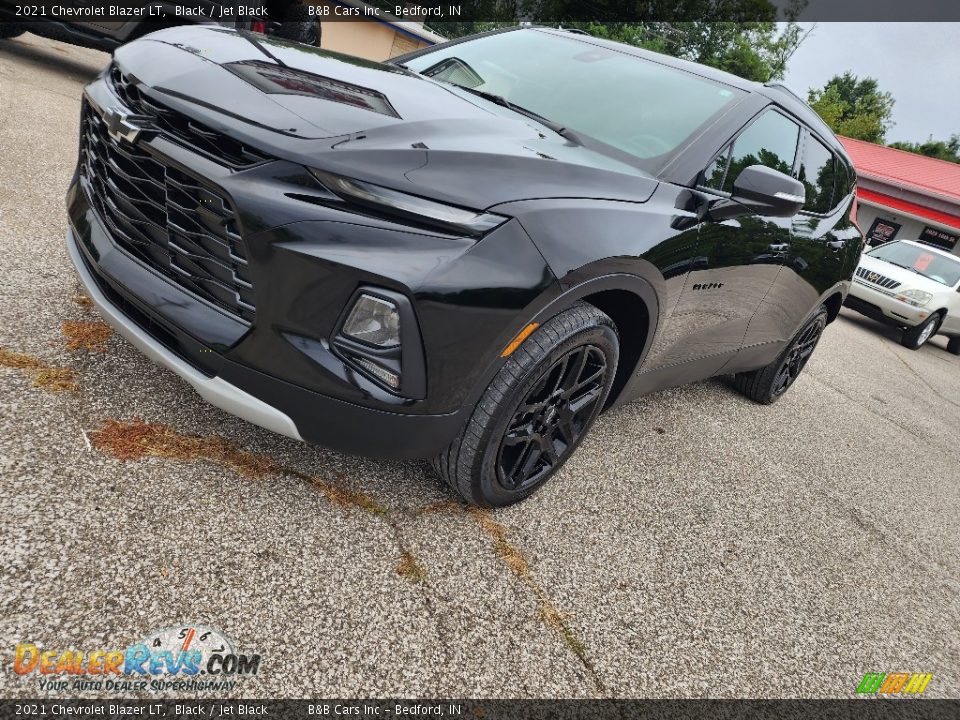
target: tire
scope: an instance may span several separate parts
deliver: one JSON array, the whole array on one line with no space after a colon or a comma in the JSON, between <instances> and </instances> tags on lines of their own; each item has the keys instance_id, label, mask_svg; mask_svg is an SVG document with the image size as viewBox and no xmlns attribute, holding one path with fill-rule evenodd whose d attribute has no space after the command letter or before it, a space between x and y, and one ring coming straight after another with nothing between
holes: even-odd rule
<instances>
[{"instance_id":1,"label":"tire","mask_svg":"<svg viewBox=\"0 0 960 720\"><path fill-rule=\"evenodd\" d=\"M941 324L942 318L938 312L928 317L927 321L917 326L904 331L901 338L901 344L905 347L912 350L917 350L921 347L931 338L935 335Z\"/></svg>"},{"instance_id":2,"label":"tire","mask_svg":"<svg viewBox=\"0 0 960 720\"><path fill-rule=\"evenodd\" d=\"M949 352L955 355L960 355L960 336L952 337L948 340L947 349Z\"/></svg>"},{"instance_id":3,"label":"tire","mask_svg":"<svg viewBox=\"0 0 960 720\"><path fill-rule=\"evenodd\" d=\"M321 26L316 16L311 16L306 6L294 3L284 14L284 18L278 29L273 32L274 36L308 45L319 47L321 43Z\"/></svg>"},{"instance_id":4,"label":"tire","mask_svg":"<svg viewBox=\"0 0 960 720\"><path fill-rule=\"evenodd\" d=\"M798 332L778 357L770 365L751 372L739 373L734 376L733 385L741 393L760 404L772 404L782 397L799 376L814 351L827 324L828 312L825 306L821 305Z\"/></svg>"},{"instance_id":5,"label":"tire","mask_svg":"<svg viewBox=\"0 0 960 720\"><path fill-rule=\"evenodd\" d=\"M488 386L468 422L446 450L433 460L434 469L466 502L483 507L500 507L519 502L540 488L570 458L603 408L615 375L619 354L619 339L612 319L591 305L579 303L543 324L513 353Z\"/></svg>"},{"instance_id":6,"label":"tire","mask_svg":"<svg viewBox=\"0 0 960 720\"><path fill-rule=\"evenodd\" d=\"M6 39L16 37L26 32L26 28L17 23L5 22L0 22L0 39Z\"/></svg>"}]
</instances>

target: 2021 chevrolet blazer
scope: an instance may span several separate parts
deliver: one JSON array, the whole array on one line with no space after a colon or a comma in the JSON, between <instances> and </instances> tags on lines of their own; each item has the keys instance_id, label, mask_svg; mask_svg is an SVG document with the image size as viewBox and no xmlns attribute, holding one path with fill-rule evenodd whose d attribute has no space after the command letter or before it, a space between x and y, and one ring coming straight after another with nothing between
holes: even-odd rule
<instances>
[{"instance_id":1,"label":"2021 chevrolet blazer","mask_svg":"<svg viewBox=\"0 0 960 720\"><path fill-rule=\"evenodd\" d=\"M536 491L570 457L601 411L661 388L724 374L758 403L773 403L793 383L846 296L863 238L850 218L855 177L849 158L831 132L804 103L781 87L757 85L715 70L623 45L557 30L524 28L476 36L379 64L245 32L195 27L164 30L119 48L110 67L84 91L78 168L68 194L69 252L88 291L110 324L154 360L179 374L215 405L279 433L353 453L399 457L431 457L438 472L467 502L504 506Z\"/></svg>"}]
</instances>

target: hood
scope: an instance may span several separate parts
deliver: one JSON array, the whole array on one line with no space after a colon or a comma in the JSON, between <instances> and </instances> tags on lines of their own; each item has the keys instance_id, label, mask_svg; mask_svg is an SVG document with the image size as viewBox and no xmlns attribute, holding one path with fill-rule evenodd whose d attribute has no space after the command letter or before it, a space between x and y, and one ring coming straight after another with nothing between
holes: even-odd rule
<instances>
[{"instance_id":1,"label":"hood","mask_svg":"<svg viewBox=\"0 0 960 720\"><path fill-rule=\"evenodd\" d=\"M878 258L863 253L858 265L869 272L873 272L900 283L898 290L912 288L926 291L936 295L941 293L953 291L950 287L935 281L911 270L903 268Z\"/></svg>"},{"instance_id":2,"label":"hood","mask_svg":"<svg viewBox=\"0 0 960 720\"><path fill-rule=\"evenodd\" d=\"M557 197L586 197L639 202L647 201L658 183L649 174L607 153L573 143L539 123L452 86L425 78L400 68L264 36L215 27L186 26L159 31L115 50L115 60L122 70L167 105L278 158L480 209L517 200Z\"/></svg>"}]
</instances>

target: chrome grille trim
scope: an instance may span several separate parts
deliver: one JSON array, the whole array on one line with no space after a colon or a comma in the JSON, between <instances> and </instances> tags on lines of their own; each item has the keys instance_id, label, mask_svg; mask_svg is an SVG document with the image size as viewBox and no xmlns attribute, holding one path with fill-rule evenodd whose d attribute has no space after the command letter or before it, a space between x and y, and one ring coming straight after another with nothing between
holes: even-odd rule
<instances>
[{"instance_id":1,"label":"chrome grille trim","mask_svg":"<svg viewBox=\"0 0 960 720\"><path fill-rule=\"evenodd\" d=\"M892 290L899 287L901 283L874 271L869 270L861 265L856 270L856 275L868 283L873 284L886 289Z\"/></svg>"}]
</instances>

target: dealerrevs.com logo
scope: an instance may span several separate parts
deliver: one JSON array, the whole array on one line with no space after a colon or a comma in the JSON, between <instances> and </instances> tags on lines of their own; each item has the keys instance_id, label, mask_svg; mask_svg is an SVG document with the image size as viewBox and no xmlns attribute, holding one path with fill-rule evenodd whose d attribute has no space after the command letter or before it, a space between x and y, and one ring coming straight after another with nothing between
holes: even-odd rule
<instances>
[{"instance_id":1,"label":"dealerrevs.com logo","mask_svg":"<svg viewBox=\"0 0 960 720\"><path fill-rule=\"evenodd\" d=\"M228 691L233 689L238 678L256 675L260 668L261 655L238 652L232 640L218 630L193 624L158 630L125 649L106 649L78 650L43 649L32 643L20 643L15 648L13 670L19 676L37 676L40 690L57 691L73 691L92 690L112 692L145 691L186 691L207 690Z\"/></svg>"}]
</instances>

